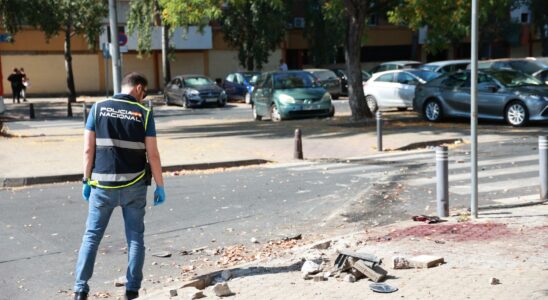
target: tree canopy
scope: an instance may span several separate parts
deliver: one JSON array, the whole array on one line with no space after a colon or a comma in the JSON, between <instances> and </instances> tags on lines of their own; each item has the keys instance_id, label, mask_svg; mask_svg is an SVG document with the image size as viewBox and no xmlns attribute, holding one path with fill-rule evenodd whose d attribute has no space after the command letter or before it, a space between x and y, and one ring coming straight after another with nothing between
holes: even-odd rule
<instances>
[{"instance_id":1,"label":"tree canopy","mask_svg":"<svg viewBox=\"0 0 548 300\"><path fill-rule=\"evenodd\" d=\"M288 12L286 0L228 0L223 7L223 12L221 17L222 29L225 41L232 47L238 49L238 55L239 63L248 70L261 69L263 64L267 63L270 55L280 44L284 37L288 22Z\"/></svg>"}]
</instances>

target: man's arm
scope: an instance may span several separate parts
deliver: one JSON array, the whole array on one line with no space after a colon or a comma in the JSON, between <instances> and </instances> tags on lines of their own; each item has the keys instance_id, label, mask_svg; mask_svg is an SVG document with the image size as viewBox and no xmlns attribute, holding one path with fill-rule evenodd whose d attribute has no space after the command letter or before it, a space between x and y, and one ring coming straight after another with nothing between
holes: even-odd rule
<instances>
[{"instance_id":1,"label":"man's arm","mask_svg":"<svg viewBox=\"0 0 548 300\"><path fill-rule=\"evenodd\" d=\"M96 136L95 132L90 130L86 129L84 135L84 155L83 159L84 163L83 165L84 169L84 178L91 178L91 174L94 160L95 150L96 146L95 141Z\"/></svg>"},{"instance_id":2,"label":"man's arm","mask_svg":"<svg viewBox=\"0 0 548 300\"><path fill-rule=\"evenodd\" d=\"M162 169L159 151L157 145L157 141L156 137L148 136L145 139L145 145L148 159L151 169L152 175L157 186L164 186L164 183L162 175Z\"/></svg>"}]
</instances>

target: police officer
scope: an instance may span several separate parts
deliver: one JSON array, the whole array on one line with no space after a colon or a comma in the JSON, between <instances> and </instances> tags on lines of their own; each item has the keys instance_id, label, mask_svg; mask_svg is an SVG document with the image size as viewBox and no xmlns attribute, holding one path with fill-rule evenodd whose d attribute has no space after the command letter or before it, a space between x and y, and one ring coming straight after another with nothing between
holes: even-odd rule
<instances>
[{"instance_id":1,"label":"police officer","mask_svg":"<svg viewBox=\"0 0 548 300\"><path fill-rule=\"evenodd\" d=\"M150 183L150 175L154 178L156 189L154 193L154 206L165 202L165 196L160 157L157 145L154 119L151 111L139 103L147 96L147 79L139 73L130 73L122 80L122 93L113 96L113 98L98 102L91 107L84 136L84 161L83 198L89 202L89 207L86 227L76 266L75 294L74 299L86 299L89 291L88 281L92 276L97 250L114 208L121 205L125 226L125 231L128 247L128 261L125 299L137 299L143 276L143 268L145 252L144 239L144 221L147 187Z\"/></svg>"}]
</instances>

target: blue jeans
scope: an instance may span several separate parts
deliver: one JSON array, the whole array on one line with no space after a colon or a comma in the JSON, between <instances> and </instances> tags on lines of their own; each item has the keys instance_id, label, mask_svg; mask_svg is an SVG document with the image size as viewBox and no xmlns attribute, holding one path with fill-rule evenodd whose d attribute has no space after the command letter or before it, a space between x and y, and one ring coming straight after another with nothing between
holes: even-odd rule
<instances>
[{"instance_id":1,"label":"blue jeans","mask_svg":"<svg viewBox=\"0 0 548 300\"><path fill-rule=\"evenodd\" d=\"M89 292L88 281L92 275L98 248L107 226L112 213L115 207L121 206L125 225L125 231L128 247L128 264L126 276L127 279L126 290L139 291L143 277L142 271L144 262L145 251L144 240L144 218L145 212L147 187L142 179L135 184L126 188L114 189L109 189L93 188L90 195L88 216L85 231L80 249L75 273L76 277L74 289L75 292Z\"/></svg>"}]
</instances>

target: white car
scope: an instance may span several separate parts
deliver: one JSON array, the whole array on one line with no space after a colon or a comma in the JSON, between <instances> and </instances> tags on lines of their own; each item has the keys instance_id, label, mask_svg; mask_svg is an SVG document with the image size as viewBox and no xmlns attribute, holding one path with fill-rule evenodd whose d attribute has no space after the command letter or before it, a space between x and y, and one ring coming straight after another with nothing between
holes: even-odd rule
<instances>
[{"instance_id":1,"label":"white car","mask_svg":"<svg viewBox=\"0 0 548 300\"><path fill-rule=\"evenodd\" d=\"M406 69L404 70L395 70L382 72L373 74L369 80L363 84L364 92L366 98L367 104L372 112L376 112L379 108L394 107L400 110L406 110L413 107L413 100L415 93L415 87L420 84L423 84L439 76L440 74L429 71L417 69Z\"/></svg>"}]
</instances>

